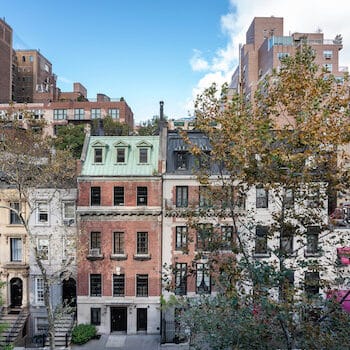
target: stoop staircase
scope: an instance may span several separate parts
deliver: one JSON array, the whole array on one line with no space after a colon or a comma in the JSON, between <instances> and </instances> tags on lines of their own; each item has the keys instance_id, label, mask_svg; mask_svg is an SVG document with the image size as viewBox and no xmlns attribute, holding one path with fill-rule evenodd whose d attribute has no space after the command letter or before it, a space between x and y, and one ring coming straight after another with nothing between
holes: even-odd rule
<instances>
[{"instance_id":1,"label":"stoop staircase","mask_svg":"<svg viewBox=\"0 0 350 350\"><path fill-rule=\"evenodd\" d=\"M55 324L55 346L59 349L65 349L66 347L66 342L67 340L67 345L69 345L71 340L71 333L73 328L75 324L75 314L73 313L70 314L66 313L56 319ZM47 338L46 342L46 346L49 346L49 339Z\"/></svg>"},{"instance_id":2,"label":"stoop staircase","mask_svg":"<svg viewBox=\"0 0 350 350\"><path fill-rule=\"evenodd\" d=\"M8 325L6 329L0 337L0 350L7 344L14 344L21 334L27 320L29 313L27 309L19 309L3 308L0 315L0 323Z\"/></svg>"}]
</instances>

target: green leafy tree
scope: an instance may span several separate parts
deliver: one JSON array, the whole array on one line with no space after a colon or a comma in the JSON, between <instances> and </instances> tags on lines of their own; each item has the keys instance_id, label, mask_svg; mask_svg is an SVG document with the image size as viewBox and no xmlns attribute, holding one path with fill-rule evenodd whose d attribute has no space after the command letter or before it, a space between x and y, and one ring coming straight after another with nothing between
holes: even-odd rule
<instances>
[{"instance_id":1,"label":"green leafy tree","mask_svg":"<svg viewBox=\"0 0 350 350\"><path fill-rule=\"evenodd\" d=\"M251 105L243 96L237 95L228 101L226 87L220 93L214 85L198 97L196 104L196 127L208 136L211 146L210 154L195 144L184 134L193 154L198 157L201 167L197 174L198 182L206 187L207 206L189 209L187 216L193 234L200 229L204 221L212 224L211 229L201 234L206 243L205 251L197 253L195 260L204 259L210 267L212 280L218 296L184 300L178 307L183 309L179 322L191 332L191 341L199 350L207 346L213 349L305 349L346 349L350 318L341 308L350 292L341 298L325 299L319 292L323 290L349 289L349 271L336 265L336 247L350 242L348 230L338 230L328 223L328 199L335 193L346 193L349 183L349 173L346 165L347 157L343 150L349 139L349 97L346 84L340 86L332 75L318 69L311 48L303 47L293 56L284 59L280 70L264 78ZM229 251L222 246L225 240L218 228L223 221L233 227Z\"/></svg>"},{"instance_id":2,"label":"green leafy tree","mask_svg":"<svg viewBox=\"0 0 350 350\"><path fill-rule=\"evenodd\" d=\"M58 127L57 136L53 141L55 148L59 150L69 150L75 158L80 158L84 142L85 134L85 129L84 125L74 125L68 124L70 125Z\"/></svg>"},{"instance_id":3,"label":"green leafy tree","mask_svg":"<svg viewBox=\"0 0 350 350\"><path fill-rule=\"evenodd\" d=\"M153 116L153 118L144 122L142 122L139 129L138 130L138 134L141 136L145 136L158 135L159 133L159 120L160 120L159 116ZM168 117L165 117L165 121L167 118Z\"/></svg>"},{"instance_id":4,"label":"green leafy tree","mask_svg":"<svg viewBox=\"0 0 350 350\"><path fill-rule=\"evenodd\" d=\"M131 131L129 125L113 119L111 116L107 116L102 119L94 119L93 121L92 130L92 134L95 135L99 134L99 128L103 129L103 134L106 136L125 136L129 135Z\"/></svg>"}]
</instances>

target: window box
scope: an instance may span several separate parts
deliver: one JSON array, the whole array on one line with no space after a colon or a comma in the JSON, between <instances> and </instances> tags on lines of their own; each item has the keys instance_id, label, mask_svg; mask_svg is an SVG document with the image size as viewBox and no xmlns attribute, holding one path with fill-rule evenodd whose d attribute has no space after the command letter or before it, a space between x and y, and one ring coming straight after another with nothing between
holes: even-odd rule
<instances>
[{"instance_id":1,"label":"window box","mask_svg":"<svg viewBox=\"0 0 350 350\"><path fill-rule=\"evenodd\" d=\"M102 254L100 249L98 248L93 248L89 250L89 255L88 253L87 259L92 260L102 260L104 257L104 255Z\"/></svg>"},{"instance_id":2,"label":"window box","mask_svg":"<svg viewBox=\"0 0 350 350\"><path fill-rule=\"evenodd\" d=\"M128 256L127 254L111 254L110 257L111 260L116 260L118 261L123 260L127 260Z\"/></svg>"},{"instance_id":3,"label":"window box","mask_svg":"<svg viewBox=\"0 0 350 350\"><path fill-rule=\"evenodd\" d=\"M151 258L151 254L136 254L133 256L134 260L138 260L141 261L150 260Z\"/></svg>"}]
</instances>

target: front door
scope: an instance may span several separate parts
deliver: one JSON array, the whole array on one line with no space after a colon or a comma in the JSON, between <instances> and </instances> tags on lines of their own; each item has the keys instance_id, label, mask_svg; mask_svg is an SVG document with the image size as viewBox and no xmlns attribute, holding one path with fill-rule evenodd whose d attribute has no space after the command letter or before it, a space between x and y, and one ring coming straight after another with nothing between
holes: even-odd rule
<instances>
[{"instance_id":1,"label":"front door","mask_svg":"<svg viewBox=\"0 0 350 350\"><path fill-rule=\"evenodd\" d=\"M62 304L65 305L73 307L77 306L76 305L76 283L74 279L72 278L67 279L69 280L64 280L62 284Z\"/></svg>"},{"instance_id":2,"label":"front door","mask_svg":"<svg viewBox=\"0 0 350 350\"><path fill-rule=\"evenodd\" d=\"M22 280L19 278L12 278L10 282L11 306L10 304L11 307L18 307L22 306L23 288L22 284Z\"/></svg>"},{"instance_id":3,"label":"front door","mask_svg":"<svg viewBox=\"0 0 350 350\"><path fill-rule=\"evenodd\" d=\"M126 331L127 329L127 308L125 307L112 307L111 310L111 332L118 331Z\"/></svg>"},{"instance_id":4,"label":"front door","mask_svg":"<svg viewBox=\"0 0 350 350\"><path fill-rule=\"evenodd\" d=\"M137 331L147 331L147 308L137 308Z\"/></svg>"}]
</instances>

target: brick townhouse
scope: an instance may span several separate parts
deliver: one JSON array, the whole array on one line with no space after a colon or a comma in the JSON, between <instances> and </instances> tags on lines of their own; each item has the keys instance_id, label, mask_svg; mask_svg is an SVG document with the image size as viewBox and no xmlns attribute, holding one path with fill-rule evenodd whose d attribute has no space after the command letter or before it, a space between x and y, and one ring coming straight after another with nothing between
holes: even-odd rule
<instances>
[{"instance_id":1,"label":"brick townhouse","mask_svg":"<svg viewBox=\"0 0 350 350\"><path fill-rule=\"evenodd\" d=\"M159 136L126 136L122 137L108 136L91 136L86 139L87 151L83 154L81 174L78 178L78 203L77 212L80 223L80 242L78 246L78 276L77 291L78 323L91 323L98 327L99 332L106 333L121 331L131 334L139 332L160 333L160 307L161 283L160 279L161 259L161 177L158 167Z\"/></svg>"}]
</instances>

